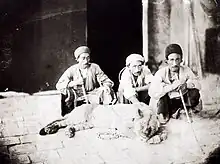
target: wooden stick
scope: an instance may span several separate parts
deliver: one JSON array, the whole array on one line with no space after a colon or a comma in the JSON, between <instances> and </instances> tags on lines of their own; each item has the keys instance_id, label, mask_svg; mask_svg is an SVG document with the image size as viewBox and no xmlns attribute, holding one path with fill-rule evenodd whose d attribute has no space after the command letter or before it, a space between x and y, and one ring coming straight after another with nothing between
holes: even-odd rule
<instances>
[{"instance_id":1,"label":"wooden stick","mask_svg":"<svg viewBox=\"0 0 220 164\"><path fill-rule=\"evenodd\" d=\"M84 84L82 84L83 97L84 95L86 102L86 104L89 104L88 98L86 92Z\"/></svg>"},{"instance_id":2,"label":"wooden stick","mask_svg":"<svg viewBox=\"0 0 220 164\"><path fill-rule=\"evenodd\" d=\"M184 100L183 95L181 90L179 90L179 92L183 106L187 117L188 122L191 123L192 121L190 119L186 106Z\"/></svg>"},{"instance_id":3,"label":"wooden stick","mask_svg":"<svg viewBox=\"0 0 220 164\"><path fill-rule=\"evenodd\" d=\"M78 70L80 75L83 81L82 88L84 98L85 96L86 104L89 104L88 98L86 92L84 84L83 76L79 68Z\"/></svg>"},{"instance_id":4,"label":"wooden stick","mask_svg":"<svg viewBox=\"0 0 220 164\"><path fill-rule=\"evenodd\" d=\"M191 128L193 132L193 134L195 138L196 144L197 142L199 149L200 147L200 150L204 155L205 153L201 146L200 145L196 135L195 131L193 127L192 122L190 118L185 104L182 92L180 89L179 92L183 106L187 117L188 123L190 123ZM176 74L177 78L178 80L178 77Z\"/></svg>"},{"instance_id":5,"label":"wooden stick","mask_svg":"<svg viewBox=\"0 0 220 164\"><path fill-rule=\"evenodd\" d=\"M180 97L185 111L187 118L188 122L191 123L191 121L186 107L184 100L183 95L181 90L179 90ZM179 78L177 74L176 75L176 79L180 80L179 79Z\"/></svg>"}]
</instances>

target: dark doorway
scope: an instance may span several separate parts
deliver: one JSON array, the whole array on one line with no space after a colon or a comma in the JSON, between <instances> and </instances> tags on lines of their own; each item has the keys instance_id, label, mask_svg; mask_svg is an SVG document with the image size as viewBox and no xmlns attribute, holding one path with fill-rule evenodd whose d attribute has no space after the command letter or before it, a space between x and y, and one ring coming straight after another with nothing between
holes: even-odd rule
<instances>
[{"instance_id":1,"label":"dark doorway","mask_svg":"<svg viewBox=\"0 0 220 164\"><path fill-rule=\"evenodd\" d=\"M205 71L211 73L215 73L220 74L220 29L219 27L217 28L210 28L206 30L205 47Z\"/></svg>"},{"instance_id":2,"label":"dark doorway","mask_svg":"<svg viewBox=\"0 0 220 164\"><path fill-rule=\"evenodd\" d=\"M142 54L142 5L141 0L88 0L87 5L88 35L88 44L92 52L91 57L94 62L100 65L102 69L115 83L115 90L118 85L118 74L121 69L125 66L125 60L128 55L132 53L138 53Z\"/></svg>"}]
</instances>

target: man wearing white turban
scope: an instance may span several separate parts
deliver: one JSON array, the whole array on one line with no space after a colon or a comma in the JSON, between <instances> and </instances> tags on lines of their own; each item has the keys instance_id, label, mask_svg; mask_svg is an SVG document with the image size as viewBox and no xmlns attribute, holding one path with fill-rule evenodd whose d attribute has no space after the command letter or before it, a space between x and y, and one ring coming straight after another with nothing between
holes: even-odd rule
<instances>
[{"instance_id":1,"label":"man wearing white turban","mask_svg":"<svg viewBox=\"0 0 220 164\"><path fill-rule=\"evenodd\" d=\"M130 54L126 59L126 66L124 70L121 74L119 81L120 82L118 91L121 103L134 103L143 102L147 104L149 104L150 97L149 97L148 93L148 89L150 84L153 77L153 76L148 68L144 65L145 62L144 57L138 54Z\"/></svg>"},{"instance_id":2,"label":"man wearing white turban","mask_svg":"<svg viewBox=\"0 0 220 164\"><path fill-rule=\"evenodd\" d=\"M66 70L57 82L56 87L61 93L61 115L63 116L68 113L71 112L74 106L83 104L86 100L87 102L93 104L108 104L112 101L114 93L112 88L114 84L108 77L101 69L98 65L94 63L90 63L90 49L86 46L80 46L74 51L74 55L77 62L77 64L73 65ZM86 93L86 98L85 96Z\"/></svg>"}]
</instances>

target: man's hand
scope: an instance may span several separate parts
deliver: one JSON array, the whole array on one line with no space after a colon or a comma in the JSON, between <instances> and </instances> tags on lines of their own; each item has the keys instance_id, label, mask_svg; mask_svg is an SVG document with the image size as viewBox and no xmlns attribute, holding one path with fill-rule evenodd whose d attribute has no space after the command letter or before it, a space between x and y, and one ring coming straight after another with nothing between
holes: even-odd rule
<instances>
[{"instance_id":1,"label":"man's hand","mask_svg":"<svg viewBox=\"0 0 220 164\"><path fill-rule=\"evenodd\" d=\"M68 87L73 87L79 85L83 85L83 79L81 78L70 82L68 85Z\"/></svg>"},{"instance_id":2,"label":"man's hand","mask_svg":"<svg viewBox=\"0 0 220 164\"><path fill-rule=\"evenodd\" d=\"M187 84L185 83L182 84L178 87L177 87L176 91L181 91L182 93L186 93L185 92L187 88Z\"/></svg>"},{"instance_id":3,"label":"man's hand","mask_svg":"<svg viewBox=\"0 0 220 164\"><path fill-rule=\"evenodd\" d=\"M173 90L177 90L178 91L181 87L182 89L182 86L186 85L186 82L181 80L175 80L172 84L172 86Z\"/></svg>"},{"instance_id":4,"label":"man's hand","mask_svg":"<svg viewBox=\"0 0 220 164\"><path fill-rule=\"evenodd\" d=\"M188 80L187 83L187 88L191 89L196 87L195 86L195 85L192 80Z\"/></svg>"},{"instance_id":5,"label":"man's hand","mask_svg":"<svg viewBox=\"0 0 220 164\"><path fill-rule=\"evenodd\" d=\"M139 87L136 87L135 90L136 92L147 91L148 91L149 87L149 84Z\"/></svg>"},{"instance_id":6,"label":"man's hand","mask_svg":"<svg viewBox=\"0 0 220 164\"><path fill-rule=\"evenodd\" d=\"M104 87L106 92L109 94L111 93L111 88L107 85L104 84L103 87Z\"/></svg>"}]
</instances>

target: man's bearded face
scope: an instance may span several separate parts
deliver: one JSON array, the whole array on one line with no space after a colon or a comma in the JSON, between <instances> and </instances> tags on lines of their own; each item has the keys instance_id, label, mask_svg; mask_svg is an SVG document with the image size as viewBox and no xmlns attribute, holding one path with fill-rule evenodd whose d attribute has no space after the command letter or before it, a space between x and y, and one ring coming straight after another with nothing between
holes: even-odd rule
<instances>
[{"instance_id":1,"label":"man's bearded face","mask_svg":"<svg viewBox=\"0 0 220 164\"><path fill-rule=\"evenodd\" d=\"M178 72L179 70L180 64L182 61L181 55L176 53L173 53L169 55L167 61L168 64L171 71L174 72Z\"/></svg>"}]
</instances>

